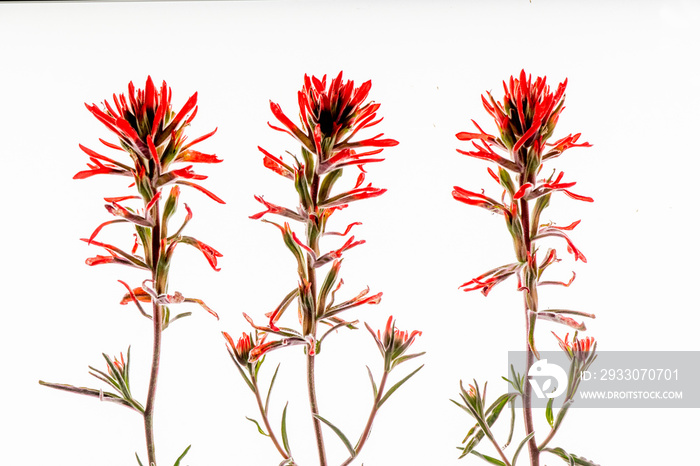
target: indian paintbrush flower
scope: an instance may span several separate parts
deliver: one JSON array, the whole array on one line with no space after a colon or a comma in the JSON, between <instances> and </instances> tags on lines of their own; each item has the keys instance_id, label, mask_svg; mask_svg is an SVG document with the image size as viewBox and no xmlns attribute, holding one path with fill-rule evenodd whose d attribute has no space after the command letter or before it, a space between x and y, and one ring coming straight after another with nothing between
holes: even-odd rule
<instances>
[{"instance_id":1,"label":"indian paintbrush flower","mask_svg":"<svg viewBox=\"0 0 700 466\"><path fill-rule=\"evenodd\" d=\"M366 165L383 161L378 155L387 147L398 145L397 141L383 137L381 133L369 138L359 139L358 132L379 123L376 114L381 105L367 100L371 86L370 80L356 87L353 81L343 81L342 72L328 83L327 79L305 76L302 89L298 92L299 124L294 123L275 102L270 102L271 111L281 126L268 123L271 128L291 135L301 146L299 155L290 154L291 160L278 156L258 147L263 156L263 165L276 174L291 181L297 193L298 204L288 207L271 202L258 195L254 198L266 209L249 217L271 224L280 230L283 242L294 258L298 277L296 285L273 311L267 313L268 325L255 324L253 318L243 315L261 337L251 348L244 366L241 348L250 346L243 336L236 344L225 334L229 349L240 372L255 395L267 433L286 464L294 464L286 438L285 421L283 421L282 443L278 442L269 425L267 405L262 406L257 377L263 355L275 349L302 345L307 357L307 381L313 425L321 466L326 466L325 448L320 423L328 424L336 434L341 431L319 414L315 385L315 359L320 352L325 338L344 327L355 329L357 321L344 321L339 314L364 304L379 304L383 293L370 294L368 287L354 297L336 304L336 294L344 283L340 275L341 264L349 250L366 242L349 232L361 222L352 222L337 230L330 230L328 226L333 214L355 202L380 196L387 191L366 182ZM374 385L375 402L369 416L365 430L354 447L340 434L350 451L350 456L342 465L352 462L366 441L377 410L390 394L417 371L412 373L385 393L388 371L396 364L419 355L403 355L418 333L395 332L391 326L391 343L386 351L387 365L379 386ZM281 325L284 313L296 301L299 330ZM347 170L357 170L354 186L337 191L336 182ZM322 244L331 239L339 244L322 249ZM322 280L317 275L327 265L331 265ZM282 217L283 221L268 220L269 215ZM323 334L318 333L322 324L327 327ZM277 374L277 370L270 384L270 391Z\"/></svg>"},{"instance_id":2,"label":"indian paintbrush flower","mask_svg":"<svg viewBox=\"0 0 700 466\"><path fill-rule=\"evenodd\" d=\"M182 235L182 231L192 217L192 210L185 204L186 217L179 225L171 228L171 222L179 204L181 186L192 187L219 203L225 202L196 182L208 178L193 171L194 163L220 163L220 159L213 154L207 154L194 150L193 146L211 137L216 129L187 143L185 132L197 113L197 93L193 94L179 111L173 111L171 100L172 92L164 81L158 89L149 76L144 89L138 89L130 82L127 94L114 95L99 106L86 104L87 109L117 137L117 143L99 139L103 145L119 153L114 156L106 156L81 144L80 148L89 158L88 168L77 173L73 179L84 179L99 175L116 175L131 178L137 194L105 198L105 210L114 217L99 225L84 242L105 249L109 255L97 255L86 260L86 265L121 264L147 271L150 275L136 288L123 281L119 281L127 290L120 304L134 303L142 315L151 320L154 330L153 358L147 400L144 408L132 398L128 380L129 352L125 363L123 358L111 360L106 356L108 367L107 373L91 368L93 375L116 388L121 394L110 396L143 414L149 465L156 465L153 418L162 331L172 322L191 313L184 313L171 317L170 306L185 303L196 303L218 319L218 315L199 299L186 297L178 291L168 293L169 272L174 251L178 244L187 244L201 251L213 269L218 271L217 260L222 255L212 247L192 237ZM99 233L107 226L118 223L131 224L135 231L133 246L125 248L95 240ZM44 384L56 388L104 398L103 392L56 384ZM140 303L149 303L153 306L150 315ZM184 167L176 168L179 163L185 163Z\"/></svg>"},{"instance_id":3,"label":"indian paintbrush flower","mask_svg":"<svg viewBox=\"0 0 700 466\"><path fill-rule=\"evenodd\" d=\"M488 134L472 119L477 132L460 132L455 135L461 141L472 142L471 150L456 149L459 153L494 163L496 169L488 168L488 175L500 185L500 196L492 196L455 186L452 195L457 201L502 215L512 239L516 261L490 270L460 286L465 291L480 290L485 296L498 284L512 276L516 277L518 291L522 292L524 297L527 349L527 373L538 355L535 343L535 325L538 319L565 325L578 330L585 330L585 325L566 315L570 314L594 318L592 314L564 309L539 310L538 286L545 285L571 286L576 274L567 281L541 279L546 268L560 260L554 248L548 248L541 260L537 257L539 241L548 238L564 239L568 251L577 260L586 261L584 254L574 245L567 232L573 230L581 221L577 220L566 226L542 222L541 215L550 204L553 193L561 192L574 200L592 202L592 198L570 191L576 182L563 181L564 172L554 170L549 177L541 178L544 163L575 147L591 147L588 142L579 142L580 134L571 134L552 143L549 142L564 107L567 79L552 90L543 76L534 80L522 70L520 75L503 82L504 97L499 102L488 92L482 96L483 106L493 119L498 130L497 134ZM536 442L531 407L531 386L522 383L522 377L513 372L513 380L508 380L523 398L526 438L530 455L531 466L538 466L540 450ZM462 456L471 453L478 440L474 428L466 438ZM482 430L487 422L490 427L499 414L492 414L490 421L466 406L459 405L476 417ZM500 464L510 465L497 441L489 437L501 456ZM589 348L593 340L575 340L574 345ZM568 349L566 354L574 354L568 343L562 342ZM571 397L578 385L570 384ZM469 406L468 395L463 395L465 402ZM546 441L554 435L554 429Z\"/></svg>"}]
</instances>

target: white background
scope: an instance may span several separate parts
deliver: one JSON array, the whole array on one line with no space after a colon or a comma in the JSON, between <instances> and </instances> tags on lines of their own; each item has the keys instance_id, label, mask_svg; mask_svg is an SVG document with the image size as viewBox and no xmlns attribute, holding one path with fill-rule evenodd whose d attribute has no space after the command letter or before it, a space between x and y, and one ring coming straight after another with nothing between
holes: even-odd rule
<instances>
[{"instance_id":1,"label":"white background","mask_svg":"<svg viewBox=\"0 0 700 466\"><path fill-rule=\"evenodd\" d=\"M369 167L368 180L389 190L384 196L352 205L334 225L363 221L353 232L368 243L348 252L344 261L345 297L367 286L384 293L382 304L357 309L353 315L377 328L393 313L400 327L424 331L414 346L427 366L383 407L358 465L483 464L475 457L458 461L456 448L474 421L448 401L458 396L459 379L489 381L490 400L505 389L506 351L524 348L522 302L512 280L501 285L488 297L456 290L461 283L512 258L511 243L500 217L456 202L450 196L453 185L500 195L483 162L457 154L455 132L472 130L472 117L488 131L495 130L479 100L486 89L500 97L502 80L522 70L547 77L553 86L568 76L567 105L554 138L580 131L593 148L572 150L550 163L578 183L573 191L596 198L592 205L559 195L543 219L565 224L583 219L571 236L589 260L575 263L559 242L562 261L549 277L567 279L573 269L578 277L571 289L542 288L541 307L571 307L599 316L587 326L602 350L698 350L697 241L698 91L699 4L691 1L579 1L512 0L499 2L281 2L0 4L0 154L2 162L2 272L0 465L135 465L134 450L146 455L140 417L118 406L40 387L38 379L98 387L86 365L102 366L101 353L116 354L132 346L134 392L144 400L150 351L151 325L132 308L117 304L124 291L117 278L139 284L140 274L117 266L87 267L83 260L102 251L79 241L109 217L101 197L128 194L126 180L102 176L76 182L71 178L87 161L78 144L102 150L98 138L116 140L83 106L126 91L129 80L142 88L148 75L169 82L177 109L197 90L200 110L189 132L191 139L218 126L219 132L199 149L217 153L225 162L197 170L211 177L203 183L227 201L222 207L192 189L182 191L195 216L187 231L223 252L220 273L213 272L197 250L181 246L174 263L170 289L203 299L222 316L219 322L192 306L193 316L166 330L156 422L160 464L169 465L190 442L194 445L184 465L278 465L279 455L243 416L256 416L254 401L229 359L219 331L248 332L242 311L262 319L295 284L295 267L275 228L247 218L259 210L254 193L285 205L295 201L290 183L263 167L257 144L275 153L299 150L292 139L268 128L270 98L296 120L296 95L305 73L333 77L341 70L357 83L372 79L371 98L382 104L378 129L401 144L384 152L387 161ZM698 409L573 410L553 444L606 465L695 464ZM331 337L318 359L320 411L354 439L359 435L372 395L364 364L378 373L382 361L369 335L363 330ZM306 403L301 349L270 354L262 378L269 377L277 362L283 362L270 407L277 427L284 402L289 401L292 449L301 465L316 464ZM345 449L329 430L326 434L331 464L339 464ZM538 335L541 349L557 348L549 330L566 330L541 323ZM129 247L132 234L116 227L104 236ZM541 429L545 428L543 412L536 415ZM554 456L543 464L563 464ZM479 450L494 454L485 442Z\"/></svg>"}]
</instances>

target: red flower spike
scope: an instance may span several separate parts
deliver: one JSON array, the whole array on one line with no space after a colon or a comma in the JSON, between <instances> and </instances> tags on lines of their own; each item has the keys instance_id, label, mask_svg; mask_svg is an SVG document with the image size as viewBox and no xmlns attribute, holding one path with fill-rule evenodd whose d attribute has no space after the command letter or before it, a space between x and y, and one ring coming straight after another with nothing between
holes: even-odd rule
<instances>
[{"instance_id":1,"label":"red flower spike","mask_svg":"<svg viewBox=\"0 0 700 466\"><path fill-rule=\"evenodd\" d=\"M222 332L222 333L228 344L230 350L235 357L238 363L242 366L247 366L249 363L250 354L253 347L249 334L243 333L235 344L233 339L227 332Z\"/></svg>"},{"instance_id":2,"label":"red flower spike","mask_svg":"<svg viewBox=\"0 0 700 466\"><path fill-rule=\"evenodd\" d=\"M377 344L381 352L385 359L385 368L390 371L396 364L400 363L399 359L413 343L416 337L422 335L421 331L415 330L409 333L408 331L402 331L396 328L392 315L387 321L384 334L379 330L376 331L376 337L374 331L366 324L367 328L374 337Z\"/></svg>"},{"instance_id":3,"label":"red flower spike","mask_svg":"<svg viewBox=\"0 0 700 466\"><path fill-rule=\"evenodd\" d=\"M569 334L567 333L563 341L559 336L552 332L559 342L559 347L570 355L578 353L588 353L592 351L595 347L595 339L592 337L587 337L582 340L579 340L576 335L571 343L569 341Z\"/></svg>"}]
</instances>

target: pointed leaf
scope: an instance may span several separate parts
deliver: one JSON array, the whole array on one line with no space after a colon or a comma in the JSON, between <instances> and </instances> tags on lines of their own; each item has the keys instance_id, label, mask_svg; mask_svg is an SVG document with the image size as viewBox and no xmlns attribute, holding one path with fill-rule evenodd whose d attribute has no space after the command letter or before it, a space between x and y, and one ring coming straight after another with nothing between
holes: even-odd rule
<instances>
[{"instance_id":1,"label":"pointed leaf","mask_svg":"<svg viewBox=\"0 0 700 466\"><path fill-rule=\"evenodd\" d=\"M246 416L245 418L255 424L257 428L259 433L267 437L271 436L265 432L260 425L255 419L250 418Z\"/></svg>"},{"instance_id":2,"label":"pointed leaf","mask_svg":"<svg viewBox=\"0 0 700 466\"><path fill-rule=\"evenodd\" d=\"M313 414L315 418L321 421L330 427L342 441L350 453L351 457L355 457L357 454L355 450L352 445L347 438L340 429L335 426L329 421L317 414Z\"/></svg>"},{"instance_id":3,"label":"pointed leaf","mask_svg":"<svg viewBox=\"0 0 700 466\"><path fill-rule=\"evenodd\" d=\"M553 408L552 410L554 398L550 398L547 404L545 412L546 419L551 428L552 427L554 426Z\"/></svg>"},{"instance_id":4,"label":"pointed leaf","mask_svg":"<svg viewBox=\"0 0 700 466\"><path fill-rule=\"evenodd\" d=\"M239 372L243 378L250 389L251 389L255 394L256 390L254 386L247 376L238 362L234 354L233 354L230 349L229 352L230 356Z\"/></svg>"},{"instance_id":5,"label":"pointed leaf","mask_svg":"<svg viewBox=\"0 0 700 466\"><path fill-rule=\"evenodd\" d=\"M566 451L559 447L555 448L547 448L540 450L552 453L567 461L572 465L587 466L601 466L588 459L571 454L567 453Z\"/></svg>"},{"instance_id":6,"label":"pointed leaf","mask_svg":"<svg viewBox=\"0 0 700 466\"><path fill-rule=\"evenodd\" d=\"M264 412L266 416L268 412L268 410L270 397L274 383L276 379L280 365L278 362L278 366L277 366L272 378L270 384L266 398Z\"/></svg>"},{"instance_id":7,"label":"pointed leaf","mask_svg":"<svg viewBox=\"0 0 700 466\"><path fill-rule=\"evenodd\" d=\"M535 434L535 432L532 432L526 436L521 442L517 448L514 454L511 464L511 466L515 466L518 457L520 453L520 452L526 444Z\"/></svg>"},{"instance_id":8,"label":"pointed leaf","mask_svg":"<svg viewBox=\"0 0 700 466\"><path fill-rule=\"evenodd\" d=\"M291 453L289 445L286 424L286 417L288 402L287 402L283 411L281 423L281 433L282 437L283 445L287 454L291 456Z\"/></svg>"},{"instance_id":9,"label":"pointed leaf","mask_svg":"<svg viewBox=\"0 0 700 466\"><path fill-rule=\"evenodd\" d=\"M491 457L487 455L484 455L476 451L471 451L472 454L482 459L491 464L493 464L501 466L506 466L504 462L495 458Z\"/></svg>"},{"instance_id":10,"label":"pointed leaf","mask_svg":"<svg viewBox=\"0 0 700 466\"><path fill-rule=\"evenodd\" d=\"M374 398L376 399L377 395L377 387L370 369L368 366L366 366L370 380L372 385Z\"/></svg>"},{"instance_id":11,"label":"pointed leaf","mask_svg":"<svg viewBox=\"0 0 700 466\"><path fill-rule=\"evenodd\" d=\"M382 398L377 405L378 409L399 387L415 374L421 369L422 369L424 365L422 365L401 380L391 387Z\"/></svg>"},{"instance_id":12,"label":"pointed leaf","mask_svg":"<svg viewBox=\"0 0 700 466\"><path fill-rule=\"evenodd\" d=\"M174 465L175 466L179 466L181 461L185 456L187 454L191 447L191 445L187 447L181 455L176 461Z\"/></svg>"}]
</instances>

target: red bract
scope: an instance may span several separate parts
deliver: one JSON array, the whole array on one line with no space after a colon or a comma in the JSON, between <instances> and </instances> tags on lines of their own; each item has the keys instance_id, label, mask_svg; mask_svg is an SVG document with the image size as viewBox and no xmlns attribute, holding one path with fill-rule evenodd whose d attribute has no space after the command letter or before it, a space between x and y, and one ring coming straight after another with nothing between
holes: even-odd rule
<instances>
[{"instance_id":1,"label":"red bract","mask_svg":"<svg viewBox=\"0 0 700 466\"><path fill-rule=\"evenodd\" d=\"M421 331L415 330L409 333L408 331L402 331L396 328L392 315L387 321L384 334L379 330L375 333L367 324L366 326L374 338L377 345L385 360L385 368L389 370L409 358L403 355L412 344L416 337L422 335Z\"/></svg>"},{"instance_id":2,"label":"red bract","mask_svg":"<svg viewBox=\"0 0 700 466\"><path fill-rule=\"evenodd\" d=\"M535 329L537 320L547 320L579 330L585 330L585 325L566 315L571 314L595 318L592 314L560 309L540 310L538 285L571 285L576 274L567 282L559 280L542 280L542 273L552 264L559 261L555 250L550 247L542 261L538 263L539 240L550 237L559 237L566 241L568 251L574 255L574 259L586 262L586 257L574 245L565 232L572 230L579 224L578 220L564 227L555 226L553 222L541 223L542 212L550 205L554 193L561 192L576 200L592 202L592 198L570 192L575 182L563 182L563 172L559 172L555 179L556 169L548 179L537 179L544 167L544 162L556 157L572 147L591 147L587 142L578 143L581 134L571 134L552 143L548 143L563 110L567 80L560 83L552 92L544 76L533 79L523 71L517 76L503 82L504 95L502 100L496 100L489 91L482 98L483 106L493 119L498 130L497 135L488 134L472 119L477 132L460 132L455 135L461 141L469 141L473 144L470 150L457 149L458 153L495 163L498 170L488 169L489 176L501 186L500 202L485 194L455 187L452 195L457 201L503 214L507 229L512 239L516 262L495 268L461 285L464 291L480 290L485 296L499 283L514 275L517 281L517 290L523 294L526 321L525 330L528 346L526 367L524 373L528 373L539 356L535 343ZM522 396L528 447L532 466L538 465L540 453L558 427L540 444L536 441L532 412L532 387L520 380L520 376L513 371L511 383ZM477 390L466 391L462 388L465 409L477 418L481 426L492 423L484 419L483 403L476 400ZM476 426L467 436L463 456L470 453L478 438L472 438ZM497 442L491 439L503 461L493 460L501 464L510 464ZM575 391L576 386L570 384L569 388Z\"/></svg>"},{"instance_id":3,"label":"red bract","mask_svg":"<svg viewBox=\"0 0 700 466\"><path fill-rule=\"evenodd\" d=\"M461 132L457 134L457 138L463 141L472 141L476 151L458 151L463 154L494 161L505 168L513 171L532 170L538 167L542 160L552 158L572 147L591 147L589 143L576 143L581 133L567 136L550 145L546 143L553 132L563 108L567 80L559 84L555 92L551 91L545 77L537 77L533 83L531 75L526 75L523 69L518 78L512 77L508 82L504 81L503 86L505 93L502 101L496 101L489 91L482 98L483 106L493 118L499 131L499 137L487 134L474 122L480 133ZM506 152L510 155L509 159L499 156L492 148ZM546 144L552 148L543 155ZM481 140L481 145L476 142Z\"/></svg>"},{"instance_id":4,"label":"red bract","mask_svg":"<svg viewBox=\"0 0 700 466\"><path fill-rule=\"evenodd\" d=\"M183 131L191 122L196 114L197 93L193 94L179 112L175 113L171 105L171 90L164 81L159 91L149 76L146 82L145 90L137 89L130 83L127 95L113 95L113 108L108 100L104 100L102 110L95 104L85 106L95 117L119 137L120 146L102 141L110 148L124 151L132 158L132 166L115 161L81 145L81 149L89 155L92 163L89 170L79 172L74 178L80 179L99 174L113 174L151 179L151 185L137 182L137 187L143 198L150 198L154 187L171 183L186 184L202 191L218 202L223 203L219 198L191 183L180 183L180 179L205 179L191 171L191 166L168 172L171 163L178 162L217 163L222 161L215 156L188 149L193 145L212 136L216 130L196 139L192 143L185 145L186 137Z\"/></svg>"},{"instance_id":5,"label":"red bract","mask_svg":"<svg viewBox=\"0 0 700 466\"><path fill-rule=\"evenodd\" d=\"M235 357L238 363L243 366L246 366L249 362L250 353L252 348L251 338L249 334L243 333L241 337L235 343L232 337L226 332L222 332L229 346L229 350Z\"/></svg>"},{"instance_id":6,"label":"red bract","mask_svg":"<svg viewBox=\"0 0 700 466\"><path fill-rule=\"evenodd\" d=\"M380 105L372 102L364 104L371 87L371 80L364 83L356 89L353 81L342 82L342 70L337 77L331 81L330 86L326 87L326 76L320 79L306 75L304 79L304 85L298 96L302 129L295 125L282 111L278 104L270 102L271 110L275 116L286 129L269 125L275 129L289 133L305 146L307 150L321 154L321 162L330 159L331 152L348 148L361 147L385 147L397 145L397 141L390 139L380 139L382 134L360 141L350 141L359 130L376 125L381 119L375 120Z\"/></svg>"}]
</instances>

